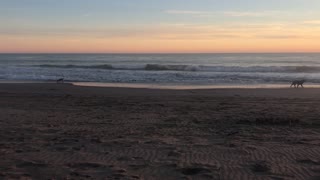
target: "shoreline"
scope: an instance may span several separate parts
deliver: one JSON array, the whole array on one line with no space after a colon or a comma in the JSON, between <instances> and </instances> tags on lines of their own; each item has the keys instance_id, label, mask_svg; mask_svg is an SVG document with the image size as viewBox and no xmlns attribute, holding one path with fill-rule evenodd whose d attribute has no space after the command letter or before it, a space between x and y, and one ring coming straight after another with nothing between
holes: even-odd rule
<instances>
[{"instance_id":1,"label":"shoreline","mask_svg":"<svg viewBox=\"0 0 320 180\"><path fill-rule=\"evenodd\" d=\"M117 88L140 89L147 89L170 90L203 90L226 89L295 89L292 87L290 87L290 83L286 84L266 84L238 85L216 84L218 85L185 85L177 84L179 85L167 84L161 84L139 83L116 83L94 82L77 82L67 81L62 84L69 84L75 86L84 87L88 87L111 88ZM1 80L0 84L56 84L56 81L31 81L17 80L13 81ZM304 84L304 88L309 89L320 89L320 84L308 84Z\"/></svg>"},{"instance_id":2,"label":"shoreline","mask_svg":"<svg viewBox=\"0 0 320 180\"><path fill-rule=\"evenodd\" d=\"M134 88L126 87L121 87L77 86L70 83L56 84L58 83L0 83L0 93L4 96L21 96L25 95L34 96L46 96L50 97L53 96L69 97L67 96L84 97L98 96L105 97L155 97L153 96L161 97L180 97L189 98L189 96L194 97L220 98L234 97L249 98L290 99L300 99L309 100L318 99L320 96L320 88L225 88L203 89L170 89L150 88L138 87Z\"/></svg>"},{"instance_id":3,"label":"shoreline","mask_svg":"<svg viewBox=\"0 0 320 180\"><path fill-rule=\"evenodd\" d=\"M73 83L70 83L76 86L91 87L96 87L117 88L124 88L145 89L154 89L175 90L208 90L213 89L211 90L218 89L293 89L291 88L290 88L290 84L267 84L245 85L177 85L155 84L150 84L128 83L106 83L86 82L77 82ZM313 88L319 89L320 85L317 85L313 84L311 85L305 85L305 88Z\"/></svg>"}]
</instances>

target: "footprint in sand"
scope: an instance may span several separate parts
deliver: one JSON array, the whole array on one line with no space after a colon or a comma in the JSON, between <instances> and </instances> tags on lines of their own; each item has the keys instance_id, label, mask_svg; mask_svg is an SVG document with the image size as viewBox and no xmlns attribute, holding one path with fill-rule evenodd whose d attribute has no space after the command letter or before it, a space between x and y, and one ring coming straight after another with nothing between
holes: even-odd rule
<instances>
[{"instance_id":1,"label":"footprint in sand","mask_svg":"<svg viewBox=\"0 0 320 180\"><path fill-rule=\"evenodd\" d=\"M175 150L173 151L168 152L168 157L180 157L182 153L179 152Z\"/></svg>"},{"instance_id":2,"label":"footprint in sand","mask_svg":"<svg viewBox=\"0 0 320 180\"><path fill-rule=\"evenodd\" d=\"M301 160L297 160L298 163L312 165L320 166L320 162L315 160L308 159L305 159Z\"/></svg>"},{"instance_id":3,"label":"footprint in sand","mask_svg":"<svg viewBox=\"0 0 320 180\"><path fill-rule=\"evenodd\" d=\"M72 164L68 164L67 166L73 168L85 169L90 168L105 168L106 166L102 164L94 163L76 163Z\"/></svg>"},{"instance_id":4,"label":"footprint in sand","mask_svg":"<svg viewBox=\"0 0 320 180\"><path fill-rule=\"evenodd\" d=\"M251 169L253 172L260 173L266 173L270 172L271 168L269 164L266 163L268 162L260 161L252 165Z\"/></svg>"},{"instance_id":5,"label":"footprint in sand","mask_svg":"<svg viewBox=\"0 0 320 180\"><path fill-rule=\"evenodd\" d=\"M18 168L23 168L34 167L38 167L43 168L48 166L47 164L39 162L27 161L23 161L25 162L19 163L16 165Z\"/></svg>"},{"instance_id":6,"label":"footprint in sand","mask_svg":"<svg viewBox=\"0 0 320 180\"><path fill-rule=\"evenodd\" d=\"M105 164L86 162L82 162L84 163L77 163L67 164L66 166L72 171L70 175L73 176L81 178L100 177L111 175L113 171L111 166L103 165Z\"/></svg>"},{"instance_id":7,"label":"footprint in sand","mask_svg":"<svg viewBox=\"0 0 320 180\"><path fill-rule=\"evenodd\" d=\"M184 168L180 169L181 173L188 176L198 175L201 174L210 173L212 172L208 169L199 167L190 167L188 168Z\"/></svg>"}]
</instances>

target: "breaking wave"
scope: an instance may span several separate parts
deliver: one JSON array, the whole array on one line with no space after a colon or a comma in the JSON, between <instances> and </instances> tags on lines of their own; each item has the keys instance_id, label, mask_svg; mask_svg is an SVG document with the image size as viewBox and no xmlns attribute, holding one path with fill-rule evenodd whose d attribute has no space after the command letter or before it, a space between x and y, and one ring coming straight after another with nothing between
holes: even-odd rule
<instances>
[{"instance_id":1,"label":"breaking wave","mask_svg":"<svg viewBox=\"0 0 320 180\"><path fill-rule=\"evenodd\" d=\"M144 70L148 70L153 71L151 70L159 71L163 70L164 71L201 71L201 68L199 66L193 65L170 65L154 64L147 64L144 69Z\"/></svg>"},{"instance_id":2,"label":"breaking wave","mask_svg":"<svg viewBox=\"0 0 320 180\"><path fill-rule=\"evenodd\" d=\"M202 72L243 72L243 73L247 72L266 73L270 72L289 73L320 73L320 66L249 66L245 67L241 66L211 66L189 65L176 65L158 64L134 65L113 65L109 64L95 65L54 65L45 64L37 67L46 68L67 68L72 69L76 68L87 69L95 69L118 70L134 70L157 71L188 71L193 72L197 71Z\"/></svg>"},{"instance_id":3,"label":"breaking wave","mask_svg":"<svg viewBox=\"0 0 320 180\"><path fill-rule=\"evenodd\" d=\"M71 69L76 68L91 69L113 69L112 65L107 64L101 65L84 66L80 65L53 65L45 64L43 65L39 65L39 67L46 68L69 68Z\"/></svg>"}]
</instances>

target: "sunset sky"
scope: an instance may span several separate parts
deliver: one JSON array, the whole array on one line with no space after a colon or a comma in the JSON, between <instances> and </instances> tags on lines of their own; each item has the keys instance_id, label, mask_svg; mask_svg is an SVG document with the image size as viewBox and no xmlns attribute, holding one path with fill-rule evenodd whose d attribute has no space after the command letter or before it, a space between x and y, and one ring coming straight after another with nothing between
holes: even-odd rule
<instances>
[{"instance_id":1,"label":"sunset sky","mask_svg":"<svg viewBox=\"0 0 320 180\"><path fill-rule=\"evenodd\" d=\"M190 0L0 0L0 52L9 53L21 52L48 53L148 53L170 53L233 52L320 52L320 0Z\"/></svg>"}]
</instances>

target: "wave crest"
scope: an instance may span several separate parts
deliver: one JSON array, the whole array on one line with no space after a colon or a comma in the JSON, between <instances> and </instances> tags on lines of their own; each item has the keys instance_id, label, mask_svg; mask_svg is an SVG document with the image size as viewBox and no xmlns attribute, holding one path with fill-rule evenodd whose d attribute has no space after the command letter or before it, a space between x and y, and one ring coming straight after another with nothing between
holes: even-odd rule
<instances>
[{"instance_id":1,"label":"wave crest","mask_svg":"<svg viewBox=\"0 0 320 180\"><path fill-rule=\"evenodd\" d=\"M246 67L240 66L208 66L202 65L204 66L192 65L178 65L158 64L134 65L113 65L109 64L95 65L53 65L45 64L38 66L44 68L68 68L73 69L71 68L94 69L117 70L134 70L157 71L188 71L193 72L197 71L202 72L232 72L237 73L235 72L246 73L273 73L271 72L278 73L320 73L320 66L250 66Z\"/></svg>"},{"instance_id":2,"label":"wave crest","mask_svg":"<svg viewBox=\"0 0 320 180\"><path fill-rule=\"evenodd\" d=\"M77 68L92 69L113 69L113 66L108 64L100 65L85 66L79 65L54 65L44 64L46 65L41 65L38 67L49 68Z\"/></svg>"},{"instance_id":3,"label":"wave crest","mask_svg":"<svg viewBox=\"0 0 320 180\"><path fill-rule=\"evenodd\" d=\"M145 70L149 70L151 71L153 70L158 71L162 71L160 70L165 71L199 71L200 69L200 67L192 65L169 65L153 64L148 64L145 66Z\"/></svg>"}]
</instances>

